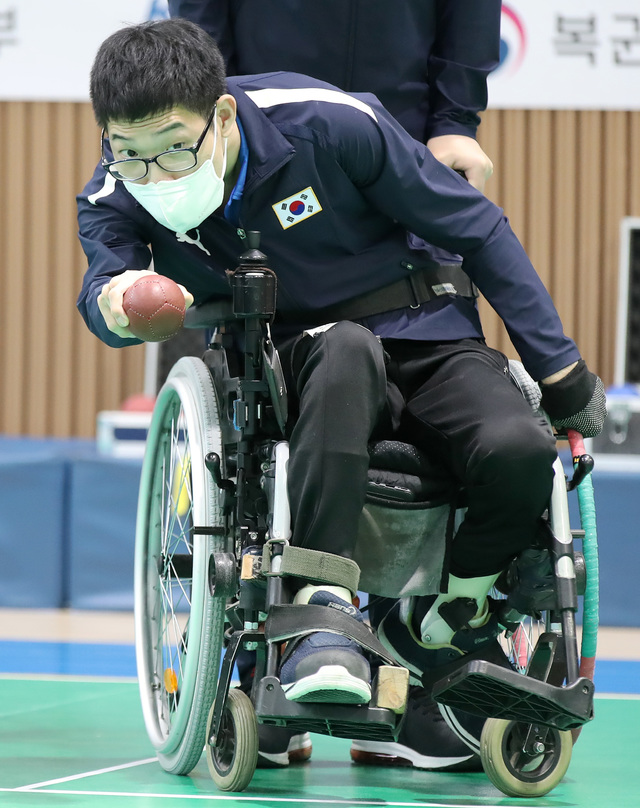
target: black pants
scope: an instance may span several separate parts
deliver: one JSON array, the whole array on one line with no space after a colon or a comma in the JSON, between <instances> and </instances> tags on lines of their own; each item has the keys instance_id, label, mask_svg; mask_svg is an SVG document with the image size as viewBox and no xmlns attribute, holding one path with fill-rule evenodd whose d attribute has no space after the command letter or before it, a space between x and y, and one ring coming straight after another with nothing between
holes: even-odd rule
<instances>
[{"instance_id":1,"label":"black pants","mask_svg":"<svg viewBox=\"0 0 640 808\"><path fill-rule=\"evenodd\" d=\"M551 495L555 441L544 421L533 417L529 406L509 378L506 357L475 339L441 343L377 339L369 330L350 322L342 322L324 331L287 341L280 349L295 409L290 436L289 489L293 521L293 544L351 557L356 538L358 522L365 499L368 463L367 444L372 436L394 427L396 436L439 459L466 491L468 511L453 541L449 571L461 577L487 575L502 570L508 561L535 540L540 518Z\"/></svg>"}]
</instances>

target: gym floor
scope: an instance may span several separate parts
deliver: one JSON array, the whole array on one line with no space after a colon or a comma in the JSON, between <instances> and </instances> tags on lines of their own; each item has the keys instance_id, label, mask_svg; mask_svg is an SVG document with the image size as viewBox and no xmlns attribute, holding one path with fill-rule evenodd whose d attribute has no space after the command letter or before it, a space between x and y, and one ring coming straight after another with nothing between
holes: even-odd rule
<instances>
[{"instance_id":1,"label":"gym floor","mask_svg":"<svg viewBox=\"0 0 640 808\"><path fill-rule=\"evenodd\" d=\"M640 629L601 629L596 679L596 718L583 729L565 780L547 796L534 800L508 798L496 790L484 774L449 774L353 765L349 758L349 741L314 735L312 761L283 770L257 771L248 789L240 795L218 792L210 778L204 757L188 778L165 774L155 759L143 725L135 674L132 615L119 613L0 610L0 804L9 808L116 808L180 808L216 804L229 808L318 805L327 806L432 806L439 808L534 806L594 808L639 808L640 772L636 762L640 746Z\"/></svg>"}]
</instances>

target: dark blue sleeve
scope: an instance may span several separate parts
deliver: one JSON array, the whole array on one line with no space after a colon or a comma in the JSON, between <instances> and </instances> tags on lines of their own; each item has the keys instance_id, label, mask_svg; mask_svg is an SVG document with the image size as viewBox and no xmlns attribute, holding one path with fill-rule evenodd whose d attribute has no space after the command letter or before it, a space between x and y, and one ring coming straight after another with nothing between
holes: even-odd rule
<instances>
[{"instance_id":1,"label":"dark blue sleeve","mask_svg":"<svg viewBox=\"0 0 640 808\"><path fill-rule=\"evenodd\" d=\"M197 24L205 30L217 43L225 62L228 76L237 74L235 52L235 44L231 26L230 11L230 0L169 0L168 4L171 17L181 17Z\"/></svg>"},{"instance_id":2,"label":"dark blue sleeve","mask_svg":"<svg viewBox=\"0 0 640 808\"><path fill-rule=\"evenodd\" d=\"M504 322L510 337L525 366L534 379L540 380L579 359L579 352L573 341L564 334L562 324L551 298L508 222L503 211L456 173L435 159L426 146L411 138L383 108L375 108L377 123L367 115L360 115L359 125L336 126L336 118L332 122L333 140L341 167L375 208L402 224L408 231L443 249L463 257L463 268Z\"/></svg>"},{"instance_id":3,"label":"dark blue sleeve","mask_svg":"<svg viewBox=\"0 0 640 808\"><path fill-rule=\"evenodd\" d=\"M437 26L435 39L429 56L428 69L429 91L429 115L426 132L427 138L447 134L460 134L474 137L480 121L478 113L487 107L487 75L499 65L501 0L437 0Z\"/></svg>"},{"instance_id":4,"label":"dark blue sleeve","mask_svg":"<svg viewBox=\"0 0 640 808\"><path fill-rule=\"evenodd\" d=\"M88 260L88 266L77 302L78 309L90 331L111 347L122 347L139 344L141 340L120 338L108 329L97 303L98 296L103 286L113 277L129 269L135 270L148 269L151 261L151 253L147 245L148 240L138 227L133 218L106 197L90 202L89 198L104 186L104 171L99 165L94 176L77 199L80 242Z\"/></svg>"}]
</instances>

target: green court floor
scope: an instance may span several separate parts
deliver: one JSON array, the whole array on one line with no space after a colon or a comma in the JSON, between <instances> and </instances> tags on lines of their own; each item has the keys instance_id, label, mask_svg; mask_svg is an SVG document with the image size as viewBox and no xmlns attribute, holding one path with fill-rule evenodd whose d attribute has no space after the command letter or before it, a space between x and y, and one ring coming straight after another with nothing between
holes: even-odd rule
<instances>
[{"instance_id":1,"label":"green court floor","mask_svg":"<svg viewBox=\"0 0 640 808\"><path fill-rule=\"evenodd\" d=\"M464 806L554 806L558 808L638 808L640 804L640 697L596 698L596 719L582 731L566 778L550 795L537 800L509 799L495 789L483 774L447 774L355 766L349 760L349 741L315 736L312 762L285 770L257 771L248 790L239 795L218 792L209 776L204 758L188 778L166 775L155 760L142 723L137 685L133 682L20 678L0 678L0 806L8 808L180 808L215 805L225 808L260 806L267 808L306 806L436 806L440 808L456 808Z\"/></svg>"}]
</instances>

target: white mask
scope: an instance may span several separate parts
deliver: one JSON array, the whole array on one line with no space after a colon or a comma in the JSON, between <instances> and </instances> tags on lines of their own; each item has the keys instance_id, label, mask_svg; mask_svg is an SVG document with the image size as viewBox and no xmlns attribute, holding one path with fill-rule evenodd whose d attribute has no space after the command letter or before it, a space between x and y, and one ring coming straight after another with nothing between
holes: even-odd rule
<instances>
[{"instance_id":1,"label":"white mask","mask_svg":"<svg viewBox=\"0 0 640 808\"><path fill-rule=\"evenodd\" d=\"M124 184L129 193L162 225L178 233L184 233L198 226L222 204L224 197L224 178L226 167L228 138L224 139L223 163L221 176L217 175L213 164L218 130L216 125L212 156L195 171L180 178L142 184L124 180Z\"/></svg>"}]
</instances>

